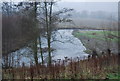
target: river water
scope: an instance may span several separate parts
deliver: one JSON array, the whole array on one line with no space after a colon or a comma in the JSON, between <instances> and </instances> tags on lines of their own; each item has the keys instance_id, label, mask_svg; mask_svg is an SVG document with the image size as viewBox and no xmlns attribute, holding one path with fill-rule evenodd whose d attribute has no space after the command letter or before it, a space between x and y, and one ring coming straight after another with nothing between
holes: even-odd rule
<instances>
[{"instance_id":1,"label":"river water","mask_svg":"<svg viewBox=\"0 0 120 81\"><path fill-rule=\"evenodd\" d=\"M53 60L62 59L63 61L64 57L72 58L71 57L73 58L78 57L84 58L84 57L89 55L83 51L87 50L86 49L83 45L80 40L72 35L73 30L58 30L58 31L54 33L54 39L51 39L55 41L51 43L51 47L55 49L52 53L52 58ZM14 63L18 63L17 62L21 64L23 61L25 64L29 64L30 62L34 62L33 53L32 55L32 50L30 48L27 47L23 48L13 53L10 54L14 55L14 59L16 62ZM47 40L44 38L42 38L42 47L47 47ZM45 54L44 52L44 60L47 60L48 56L48 55L47 51ZM41 62L40 53L38 53L39 61L40 62ZM39 45L38 46L39 48Z\"/></svg>"},{"instance_id":2,"label":"river water","mask_svg":"<svg viewBox=\"0 0 120 81\"><path fill-rule=\"evenodd\" d=\"M52 47L57 49L56 50L56 51L53 52L54 56L53 59L59 59L57 58L62 59L64 59L64 57L72 58L71 57L73 58L78 57L83 57L89 55L87 54L83 51L87 49L83 46L83 45L80 40L72 35L72 31L74 30L58 30L59 34L56 35L56 39L59 40L59 41L53 42ZM59 42L60 40L62 42Z\"/></svg>"}]
</instances>

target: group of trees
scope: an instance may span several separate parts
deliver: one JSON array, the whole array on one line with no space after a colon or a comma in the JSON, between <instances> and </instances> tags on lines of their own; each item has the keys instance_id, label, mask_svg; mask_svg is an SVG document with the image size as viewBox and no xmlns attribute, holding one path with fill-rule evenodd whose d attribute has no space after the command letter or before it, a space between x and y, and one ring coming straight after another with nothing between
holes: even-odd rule
<instances>
[{"instance_id":1,"label":"group of trees","mask_svg":"<svg viewBox=\"0 0 120 81\"><path fill-rule=\"evenodd\" d=\"M38 59L38 49L37 45L39 44L40 45L40 49L39 49L41 54L42 64L44 64L44 60L42 48L42 44L41 37L44 36L46 37L48 46L48 64L50 65L52 60L51 55L51 42L54 40L51 40L52 38L53 31L56 31L57 25L60 23L69 22L73 21L69 19L69 17L72 16L68 13L74 10L72 9L70 9L64 8L58 11L54 11L53 8L56 3L54 0L49 1L51 2L21 2L17 3L11 2L3 2L2 6L3 16L3 31L2 29L3 35L2 33L3 37L2 39L3 43L3 50L2 48L3 53L3 57L5 61L5 64L8 65L9 58L8 60L9 54L13 51L15 51L21 47L25 46L24 45L29 43L29 46L32 48L34 56L35 63L36 65L39 64Z\"/></svg>"},{"instance_id":2,"label":"group of trees","mask_svg":"<svg viewBox=\"0 0 120 81\"><path fill-rule=\"evenodd\" d=\"M76 17L85 18L99 19L106 20L110 20L111 16L113 16L113 19L111 20L117 21L118 18L117 13L118 12L113 12L99 11L90 11L92 12L84 10L80 12L77 12L73 13L73 18L78 18Z\"/></svg>"},{"instance_id":3,"label":"group of trees","mask_svg":"<svg viewBox=\"0 0 120 81\"><path fill-rule=\"evenodd\" d=\"M7 67L9 63L7 62L11 62L12 56L11 58L9 53L13 52L17 50L26 45L29 40L37 39L35 37L35 35L38 36L38 28L35 28L36 23L34 18L33 13L29 13L33 11L32 8L27 9L27 5L26 7L21 6L26 4L20 3L17 5L11 2L3 2L2 5L2 51L4 63L6 67Z\"/></svg>"}]
</instances>

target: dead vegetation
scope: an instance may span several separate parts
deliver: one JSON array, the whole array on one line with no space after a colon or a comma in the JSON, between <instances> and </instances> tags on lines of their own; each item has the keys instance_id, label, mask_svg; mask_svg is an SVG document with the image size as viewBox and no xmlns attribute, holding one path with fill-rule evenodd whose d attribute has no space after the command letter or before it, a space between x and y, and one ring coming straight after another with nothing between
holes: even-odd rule
<instances>
[{"instance_id":1,"label":"dead vegetation","mask_svg":"<svg viewBox=\"0 0 120 81\"><path fill-rule=\"evenodd\" d=\"M35 65L31 63L30 66L27 66L23 63L21 67L18 68L14 67L7 69L3 69L3 79L72 79L70 78L77 79L105 79L107 78L107 74L112 73L117 73L118 69L118 57L119 59L118 55L111 54L109 55L102 55L101 57L95 56L96 57L89 56L88 59L80 60L80 59L78 56L76 59L68 58L66 56L65 60L61 60L61 59L57 61L52 61L54 62L50 65L46 65L38 64L40 65Z\"/></svg>"}]
</instances>

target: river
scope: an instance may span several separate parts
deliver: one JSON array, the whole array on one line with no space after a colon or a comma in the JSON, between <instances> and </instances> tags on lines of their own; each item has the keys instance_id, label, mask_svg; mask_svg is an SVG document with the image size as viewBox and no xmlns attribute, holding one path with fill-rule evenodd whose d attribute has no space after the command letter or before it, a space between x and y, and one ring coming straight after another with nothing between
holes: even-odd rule
<instances>
[{"instance_id":1,"label":"river","mask_svg":"<svg viewBox=\"0 0 120 81\"><path fill-rule=\"evenodd\" d=\"M86 57L87 56L89 55L83 51L87 50L86 49L83 45L80 40L72 35L73 30L68 30L62 29L64 30L57 30L54 34L54 39L51 39L55 41L51 43L51 47L55 49L52 53L52 59L55 60L59 59L63 60L65 56L66 57L71 58L71 57L73 58L77 57L81 57L81 59ZM23 48L15 52L11 53L14 57L14 61L16 61L15 64L16 62L15 66L17 63L21 63L20 64L24 62L26 64L30 64L28 63L33 62L34 64L34 60L33 56L32 51L30 48L26 47L24 48ZM44 38L42 38L42 47L46 47L47 45L47 40ZM45 59L43 60L47 60L48 56L48 55L47 51L45 54L44 52L44 57ZM39 61L40 62L41 62L40 53L38 53ZM39 43L38 46L39 48Z\"/></svg>"}]
</instances>

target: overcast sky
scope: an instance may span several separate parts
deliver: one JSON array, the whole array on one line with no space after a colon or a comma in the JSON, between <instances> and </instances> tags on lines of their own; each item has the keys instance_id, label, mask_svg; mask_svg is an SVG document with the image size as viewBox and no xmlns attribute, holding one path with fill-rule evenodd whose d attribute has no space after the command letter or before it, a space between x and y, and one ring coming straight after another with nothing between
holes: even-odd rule
<instances>
[{"instance_id":1,"label":"overcast sky","mask_svg":"<svg viewBox=\"0 0 120 81\"><path fill-rule=\"evenodd\" d=\"M119 0L61 0L59 1L66 2L119 2ZM1 1L29 1L27 0L0 0ZM35 0L38 1L45 1L43 0ZM48 1L50 0L45 0ZM57 0L57 1L58 1L59 0Z\"/></svg>"},{"instance_id":2,"label":"overcast sky","mask_svg":"<svg viewBox=\"0 0 120 81\"><path fill-rule=\"evenodd\" d=\"M81 11L85 10L90 11L102 11L113 12L117 12L118 10L118 4L119 0L56 0L58 1L58 5L59 7L57 8L62 8L66 7L75 9L77 11ZM16 1L14 2L23 1L29 1L27 0L0 0L1 1ZM45 0L36 0L39 1L43 1ZM47 0L45 1L50 1L51 0Z\"/></svg>"},{"instance_id":3,"label":"overcast sky","mask_svg":"<svg viewBox=\"0 0 120 81\"><path fill-rule=\"evenodd\" d=\"M68 2L118 2L120 0L63 0L61 1Z\"/></svg>"},{"instance_id":4,"label":"overcast sky","mask_svg":"<svg viewBox=\"0 0 120 81\"><path fill-rule=\"evenodd\" d=\"M61 8L66 7L75 9L77 11L84 11L82 10L91 11L100 11L113 12L117 12L118 10L118 3L116 2L59 2L58 4L59 8Z\"/></svg>"}]
</instances>

